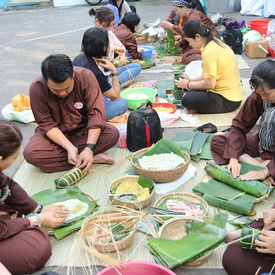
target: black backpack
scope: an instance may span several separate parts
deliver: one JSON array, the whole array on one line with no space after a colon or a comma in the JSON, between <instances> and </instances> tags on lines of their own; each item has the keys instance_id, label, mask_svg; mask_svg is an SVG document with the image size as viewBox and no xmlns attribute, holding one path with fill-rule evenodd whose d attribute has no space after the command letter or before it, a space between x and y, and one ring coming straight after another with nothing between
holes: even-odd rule
<instances>
[{"instance_id":1,"label":"black backpack","mask_svg":"<svg viewBox=\"0 0 275 275\"><path fill-rule=\"evenodd\" d=\"M150 146L158 141L163 138L163 129L161 128L161 124L160 119L156 111L152 107L152 103L147 101L144 108L144 105L135 110L130 113L127 122L127 135L126 139L127 147L130 151L134 152L140 149L145 148Z\"/></svg>"},{"instance_id":2,"label":"black backpack","mask_svg":"<svg viewBox=\"0 0 275 275\"><path fill-rule=\"evenodd\" d=\"M232 49L235 54L242 54L243 50L243 46L242 41L243 43L243 37L242 33L240 29L225 29L223 33L223 41Z\"/></svg>"}]
</instances>

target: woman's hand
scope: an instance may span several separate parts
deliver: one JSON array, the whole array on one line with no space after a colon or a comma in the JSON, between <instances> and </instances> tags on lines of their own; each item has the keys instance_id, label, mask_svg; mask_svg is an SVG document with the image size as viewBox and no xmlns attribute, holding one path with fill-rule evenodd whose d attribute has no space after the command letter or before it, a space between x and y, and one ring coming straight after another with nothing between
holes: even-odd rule
<instances>
[{"instance_id":1,"label":"woman's hand","mask_svg":"<svg viewBox=\"0 0 275 275\"><path fill-rule=\"evenodd\" d=\"M39 214L39 215L41 219L42 226L49 228L55 228L62 224L68 215L63 215L63 216L53 212L46 212Z\"/></svg>"},{"instance_id":2,"label":"woman's hand","mask_svg":"<svg viewBox=\"0 0 275 275\"><path fill-rule=\"evenodd\" d=\"M100 67L101 65L101 67L106 69L112 72L113 73L117 72L116 71L116 68L110 60L108 59L100 58L102 59L96 59L97 62Z\"/></svg>"},{"instance_id":3,"label":"woman's hand","mask_svg":"<svg viewBox=\"0 0 275 275\"><path fill-rule=\"evenodd\" d=\"M263 180L267 177L266 176L263 172L262 170L258 171L250 171L247 173L239 176L240 179L243 180Z\"/></svg>"},{"instance_id":4,"label":"woman's hand","mask_svg":"<svg viewBox=\"0 0 275 275\"><path fill-rule=\"evenodd\" d=\"M76 147L72 145L67 151L68 157L68 163L73 164L71 165L76 165L78 158L78 149Z\"/></svg>"},{"instance_id":5,"label":"woman's hand","mask_svg":"<svg viewBox=\"0 0 275 275\"><path fill-rule=\"evenodd\" d=\"M235 178L240 176L241 164L240 165L237 159L235 159L231 158L228 165L227 169L230 174L231 172L231 175Z\"/></svg>"},{"instance_id":6,"label":"woman's hand","mask_svg":"<svg viewBox=\"0 0 275 275\"><path fill-rule=\"evenodd\" d=\"M127 58L125 54L124 54L120 56L119 59L119 65L122 66L126 64L127 62Z\"/></svg>"},{"instance_id":7,"label":"woman's hand","mask_svg":"<svg viewBox=\"0 0 275 275\"><path fill-rule=\"evenodd\" d=\"M259 240L256 240L255 243L258 247L256 247L256 250L260 253L271 254L275 254L275 232L273 231L263 230L261 235L259 235Z\"/></svg>"},{"instance_id":8,"label":"woman's hand","mask_svg":"<svg viewBox=\"0 0 275 275\"><path fill-rule=\"evenodd\" d=\"M265 210L264 210L263 214L264 228L266 230L270 230L274 228L275 228L275 209L273 208Z\"/></svg>"},{"instance_id":9,"label":"woman's hand","mask_svg":"<svg viewBox=\"0 0 275 275\"><path fill-rule=\"evenodd\" d=\"M56 204L52 205L43 206L43 208L41 212L41 213L52 212L56 213L58 215L64 217L62 216L67 216L70 212L61 202L60 204Z\"/></svg>"},{"instance_id":10,"label":"woman's hand","mask_svg":"<svg viewBox=\"0 0 275 275\"><path fill-rule=\"evenodd\" d=\"M168 29L166 28L171 29L172 29L173 25L173 24L167 21L162 21L161 23L160 21L160 26L165 29Z\"/></svg>"},{"instance_id":11,"label":"woman's hand","mask_svg":"<svg viewBox=\"0 0 275 275\"><path fill-rule=\"evenodd\" d=\"M190 80L187 78L183 76L181 76L179 80L174 80L174 82L178 88L187 88L187 84Z\"/></svg>"}]
</instances>

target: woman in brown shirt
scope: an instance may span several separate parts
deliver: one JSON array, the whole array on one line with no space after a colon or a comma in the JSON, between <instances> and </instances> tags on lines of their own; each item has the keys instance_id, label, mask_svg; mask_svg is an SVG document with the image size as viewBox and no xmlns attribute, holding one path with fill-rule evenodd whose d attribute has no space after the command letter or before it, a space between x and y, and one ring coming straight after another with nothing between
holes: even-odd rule
<instances>
[{"instance_id":1,"label":"woman in brown shirt","mask_svg":"<svg viewBox=\"0 0 275 275\"><path fill-rule=\"evenodd\" d=\"M5 175L2 171L10 166L19 154L22 138L22 134L19 128L13 123L1 118L0 121L0 252L0 261L11 274L27 274L35 272L43 267L51 255L51 243L46 231L40 228L41 225L51 228L58 227L64 220L70 212L62 205L56 205L42 206L32 199L28 195L21 186ZM24 216L20 219L18 215L28 215L28 217Z\"/></svg>"},{"instance_id":2,"label":"woman in brown shirt","mask_svg":"<svg viewBox=\"0 0 275 275\"><path fill-rule=\"evenodd\" d=\"M210 26L211 28L210 30L215 37L220 38L219 34L215 26L209 17L208 18L205 14L198 10L195 10L196 4L194 1L188 0L174 0L174 5L175 11L179 18L180 23L177 25L173 24L172 20L169 17L168 20L160 23L161 27L166 29L168 28L173 30L174 35L181 37L180 41L178 42L178 46L180 47L182 55L182 64L188 64L192 61L201 60L201 55L199 51L195 50L190 46L188 42L183 36L183 28L188 21L193 19L197 19L203 22L206 26Z\"/></svg>"}]
</instances>

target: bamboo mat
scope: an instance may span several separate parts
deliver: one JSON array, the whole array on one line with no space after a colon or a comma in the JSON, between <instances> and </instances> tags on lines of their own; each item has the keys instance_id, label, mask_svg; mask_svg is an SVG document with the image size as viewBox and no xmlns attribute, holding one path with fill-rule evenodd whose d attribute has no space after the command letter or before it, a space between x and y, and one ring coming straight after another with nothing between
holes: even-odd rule
<instances>
[{"instance_id":1,"label":"bamboo mat","mask_svg":"<svg viewBox=\"0 0 275 275\"><path fill-rule=\"evenodd\" d=\"M120 177L124 175L127 170L131 167L130 161L126 157L132 154L127 149L114 148L106 152L115 159L116 163L113 165L95 164L90 174L83 178L77 185L84 191L88 193L97 200L99 205L104 206L108 205L108 185ZM24 161L13 178L31 195L47 188L54 188L54 179L65 173L63 172L48 174L42 172ZM52 237L51 238L53 249L53 253L51 259L46 263L46 267L58 266L62 265L65 267L67 266L71 248L74 240L75 233L59 241ZM121 251L120 260L140 260L153 261L152 257L144 247L147 242L146 237L143 233L137 232L134 241L129 248ZM184 192L193 193L192 188L199 182L205 174L203 169L205 165L206 161L202 160L198 162L191 162L197 169L196 175L178 188L171 192ZM217 248L199 269L222 269L221 258L226 246L223 244ZM74 261L74 266L87 266L87 260L82 249L72 254ZM263 210L271 206L274 199L274 193L272 197L261 203L256 205L257 215L259 218ZM89 263L89 265L101 265L106 266L106 264L94 258ZM208 215L211 216L219 210L210 206ZM88 274L97 274L96 267L93 267L93 272ZM151 205L161 196L156 195Z\"/></svg>"}]
</instances>

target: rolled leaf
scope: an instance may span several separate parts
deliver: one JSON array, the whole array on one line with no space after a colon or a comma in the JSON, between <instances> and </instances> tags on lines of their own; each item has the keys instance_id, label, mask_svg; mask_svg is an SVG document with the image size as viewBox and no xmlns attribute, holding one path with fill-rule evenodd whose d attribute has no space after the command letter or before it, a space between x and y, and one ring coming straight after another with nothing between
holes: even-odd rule
<instances>
[{"instance_id":1,"label":"rolled leaf","mask_svg":"<svg viewBox=\"0 0 275 275\"><path fill-rule=\"evenodd\" d=\"M83 173L83 169L74 167L74 168L70 170L62 176L54 180L57 189L59 189L68 188L76 183L85 176Z\"/></svg>"},{"instance_id":2,"label":"rolled leaf","mask_svg":"<svg viewBox=\"0 0 275 275\"><path fill-rule=\"evenodd\" d=\"M259 181L253 180L248 181L244 180L240 180L239 178L235 178L229 173L225 167L222 167L214 163L210 162L206 164L205 169L208 175L212 176L211 177L216 179L229 185L247 193L256 197L256 198L260 198L268 192L269 188L268 186Z\"/></svg>"},{"instance_id":3,"label":"rolled leaf","mask_svg":"<svg viewBox=\"0 0 275 275\"><path fill-rule=\"evenodd\" d=\"M255 250L257 246L255 243L255 240L258 240L258 236L261 234L261 230L253 228L243 228L241 232L241 236L240 245L242 249L250 249Z\"/></svg>"}]
</instances>

